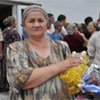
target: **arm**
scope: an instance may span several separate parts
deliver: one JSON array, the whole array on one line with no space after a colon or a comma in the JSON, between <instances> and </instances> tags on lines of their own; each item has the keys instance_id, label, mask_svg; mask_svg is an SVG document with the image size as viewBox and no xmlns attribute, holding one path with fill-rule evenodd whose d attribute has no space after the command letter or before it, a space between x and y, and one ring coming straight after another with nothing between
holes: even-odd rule
<instances>
[{"instance_id":1,"label":"arm","mask_svg":"<svg viewBox=\"0 0 100 100\"><path fill-rule=\"evenodd\" d=\"M8 58L8 78L10 85L11 85L18 90L20 88L26 89L33 88L42 84L50 79L55 76L64 71L69 69L72 66L76 66L80 64L81 62L82 61L78 58L72 58L68 60L65 60L56 64L51 65L49 66L38 68L29 68L28 65L28 60L29 59L25 58L25 54L21 54L19 50L15 48L8 48L8 54L7 52L8 56L7 54ZM24 60L21 60L22 59Z\"/></svg>"},{"instance_id":2,"label":"arm","mask_svg":"<svg viewBox=\"0 0 100 100\"><path fill-rule=\"evenodd\" d=\"M81 34L78 30L78 34L83 38L84 42L84 46L87 47L88 40L82 32Z\"/></svg>"},{"instance_id":3,"label":"arm","mask_svg":"<svg viewBox=\"0 0 100 100\"><path fill-rule=\"evenodd\" d=\"M62 61L56 64L53 64L49 66L36 69L33 69L33 71L29 79L26 84L25 84L23 88L25 89L31 87L35 86L35 87L41 84L42 84L51 78L59 74L60 73L66 71L64 70L68 70L71 66L76 66L76 64L79 64L80 60L79 62L79 58L70 58L72 59ZM64 59L66 59L66 55L67 57L70 53L70 50L68 44L62 41L58 42L61 44L58 44L62 47ZM29 85L28 83L32 82L31 81L33 82ZM75 60L75 64L74 62Z\"/></svg>"},{"instance_id":4,"label":"arm","mask_svg":"<svg viewBox=\"0 0 100 100\"><path fill-rule=\"evenodd\" d=\"M80 62L79 58L74 58L76 59L72 58L74 59L65 60L59 63L45 67L38 68L34 69L33 70L30 77L29 77L28 81L24 84L23 89L32 88L33 88L42 84L47 81L51 78L57 75L62 72L63 72L67 70L71 67L74 66L79 65L81 61Z\"/></svg>"},{"instance_id":5,"label":"arm","mask_svg":"<svg viewBox=\"0 0 100 100\"><path fill-rule=\"evenodd\" d=\"M89 40L88 43L87 47L87 51L89 56L90 64L94 62L93 61L95 57L95 39L94 35L92 35Z\"/></svg>"}]
</instances>

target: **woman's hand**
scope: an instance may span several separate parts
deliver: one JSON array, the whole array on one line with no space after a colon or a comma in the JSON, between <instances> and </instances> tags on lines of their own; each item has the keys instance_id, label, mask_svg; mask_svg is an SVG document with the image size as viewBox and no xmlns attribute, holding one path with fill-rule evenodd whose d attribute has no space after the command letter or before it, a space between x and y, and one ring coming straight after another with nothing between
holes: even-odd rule
<instances>
[{"instance_id":1,"label":"woman's hand","mask_svg":"<svg viewBox=\"0 0 100 100\"><path fill-rule=\"evenodd\" d=\"M72 67L73 66L77 66L82 63L82 59L81 61L80 57L73 57L69 59L67 59L68 61L69 66Z\"/></svg>"},{"instance_id":2,"label":"woman's hand","mask_svg":"<svg viewBox=\"0 0 100 100\"><path fill-rule=\"evenodd\" d=\"M75 57L77 56L73 57L67 59L63 61L62 60L63 68L62 67L63 71L65 71L74 66L77 66L81 64L82 63L82 59L79 58L81 57Z\"/></svg>"}]
</instances>

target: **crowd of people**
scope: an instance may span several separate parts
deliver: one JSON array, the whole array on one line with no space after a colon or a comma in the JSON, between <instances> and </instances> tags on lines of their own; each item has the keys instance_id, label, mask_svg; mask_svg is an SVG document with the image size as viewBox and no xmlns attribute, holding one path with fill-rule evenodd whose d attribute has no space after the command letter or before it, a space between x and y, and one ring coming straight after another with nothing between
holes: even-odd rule
<instances>
[{"instance_id":1,"label":"crowd of people","mask_svg":"<svg viewBox=\"0 0 100 100\"><path fill-rule=\"evenodd\" d=\"M83 52L81 51L86 51L89 57L89 65L93 63L99 65L100 65L100 44L99 46L100 40L100 23L99 19L95 22L94 22L92 17L89 16L85 18L84 23L71 23L67 22L67 18L64 14L60 14L56 21L54 15L45 11L42 7L34 5L32 5L25 8L22 18L23 18L22 24L23 28L23 35L21 38L20 36L16 29L16 21L14 17L13 16L9 16L5 18L3 22L5 26L4 30L0 31L0 92L5 92L9 91L10 95L10 99L8 100L74 100L78 97L75 95L71 95L66 88L65 83L59 78L59 74L71 68L71 67L80 65L82 62L82 58L81 60L78 56L67 59L65 58L68 56L74 51L78 53ZM85 94L85 99L89 99L88 98ZM93 94L92 96L92 100L93 100Z\"/></svg>"}]
</instances>

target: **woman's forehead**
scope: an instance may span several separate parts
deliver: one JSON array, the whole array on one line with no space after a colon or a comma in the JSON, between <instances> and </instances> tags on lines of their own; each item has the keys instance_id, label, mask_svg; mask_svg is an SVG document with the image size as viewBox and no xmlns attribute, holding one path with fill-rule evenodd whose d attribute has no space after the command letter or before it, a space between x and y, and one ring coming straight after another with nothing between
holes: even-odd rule
<instances>
[{"instance_id":1,"label":"woman's forehead","mask_svg":"<svg viewBox=\"0 0 100 100\"><path fill-rule=\"evenodd\" d=\"M36 17L36 18L40 17L44 18L42 17L46 18L45 17L41 12L35 11L30 13L29 13L27 17L25 18L30 17L31 18Z\"/></svg>"}]
</instances>

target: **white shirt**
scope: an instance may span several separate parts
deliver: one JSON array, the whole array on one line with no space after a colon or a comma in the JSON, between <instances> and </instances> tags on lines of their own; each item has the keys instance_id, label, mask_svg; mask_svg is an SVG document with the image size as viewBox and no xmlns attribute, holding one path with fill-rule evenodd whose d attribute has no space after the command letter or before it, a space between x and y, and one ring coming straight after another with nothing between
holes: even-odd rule
<instances>
[{"instance_id":1,"label":"white shirt","mask_svg":"<svg viewBox=\"0 0 100 100\"><path fill-rule=\"evenodd\" d=\"M61 33L63 36L68 35L68 33L66 29L65 29L63 25L62 28Z\"/></svg>"}]
</instances>

